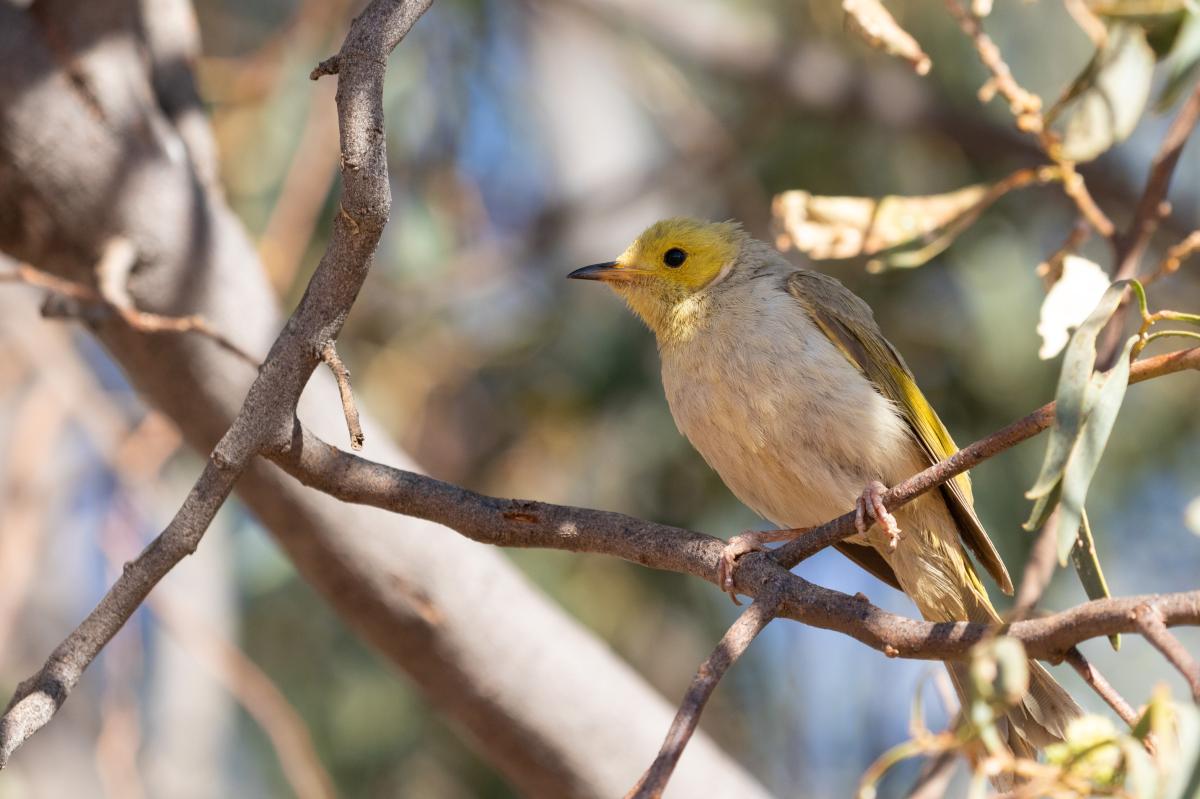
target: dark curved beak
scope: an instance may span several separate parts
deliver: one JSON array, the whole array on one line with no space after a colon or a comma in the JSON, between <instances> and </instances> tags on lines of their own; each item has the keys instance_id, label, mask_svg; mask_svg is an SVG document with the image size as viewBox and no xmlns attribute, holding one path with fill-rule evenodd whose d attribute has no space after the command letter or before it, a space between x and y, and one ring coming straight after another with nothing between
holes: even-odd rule
<instances>
[{"instance_id":1,"label":"dark curved beak","mask_svg":"<svg viewBox=\"0 0 1200 799\"><path fill-rule=\"evenodd\" d=\"M589 265L575 270L566 275L568 279L607 281L623 278L620 268L616 261L612 261Z\"/></svg>"}]
</instances>

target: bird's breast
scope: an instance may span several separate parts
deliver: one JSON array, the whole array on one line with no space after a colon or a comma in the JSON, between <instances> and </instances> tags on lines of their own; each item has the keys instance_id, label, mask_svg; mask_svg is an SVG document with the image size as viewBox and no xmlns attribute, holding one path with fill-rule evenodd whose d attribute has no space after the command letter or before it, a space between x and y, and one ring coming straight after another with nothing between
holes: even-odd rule
<instances>
[{"instance_id":1,"label":"bird's breast","mask_svg":"<svg viewBox=\"0 0 1200 799\"><path fill-rule=\"evenodd\" d=\"M759 292L714 312L704 333L662 351L664 389L677 426L741 501L775 524L792 527L811 526L847 511L870 479L890 484L923 467L908 429L891 403L834 347L789 294Z\"/></svg>"}]
</instances>

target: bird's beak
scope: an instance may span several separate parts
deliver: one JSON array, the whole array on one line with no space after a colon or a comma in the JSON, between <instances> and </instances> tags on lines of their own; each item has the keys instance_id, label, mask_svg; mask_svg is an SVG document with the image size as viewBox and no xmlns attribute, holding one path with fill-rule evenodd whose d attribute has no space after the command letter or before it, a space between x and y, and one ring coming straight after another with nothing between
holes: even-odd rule
<instances>
[{"instance_id":1,"label":"bird's beak","mask_svg":"<svg viewBox=\"0 0 1200 799\"><path fill-rule=\"evenodd\" d=\"M570 279L593 280L607 282L629 282L643 270L624 268L617 261L611 261L589 265L573 271L566 276Z\"/></svg>"}]
</instances>

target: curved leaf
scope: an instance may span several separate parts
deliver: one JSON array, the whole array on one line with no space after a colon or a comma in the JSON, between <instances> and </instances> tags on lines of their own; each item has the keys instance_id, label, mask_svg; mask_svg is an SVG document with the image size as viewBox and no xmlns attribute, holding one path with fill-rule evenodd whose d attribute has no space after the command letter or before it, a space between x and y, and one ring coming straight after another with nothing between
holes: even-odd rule
<instances>
[{"instance_id":1,"label":"curved leaf","mask_svg":"<svg viewBox=\"0 0 1200 799\"><path fill-rule=\"evenodd\" d=\"M940 241L946 232L965 219L968 225L983 209L989 188L984 185L972 185L949 193L926 196L886 196L882 198L813 195L801 189L778 194L773 203L773 215L782 232L778 242L781 249L794 248L818 260L874 256L899 247L914 244L921 246Z\"/></svg>"},{"instance_id":2,"label":"curved leaf","mask_svg":"<svg viewBox=\"0 0 1200 799\"><path fill-rule=\"evenodd\" d=\"M1083 511L1078 536L1071 554L1073 565L1089 599L1098 599L1107 598L1111 595L1101 567L1087 513ZM1113 634L1107 637L1114 650L1119 652L1121 639L1119 634Z\"/></svg>"},{"instance_id":3,"label":"curved leaf","mask_svg":"<svg viewBox=\"0 0 1200 799\"><path fill-rule=\"evenodd\" d=\"M1041 472L1033 487L1026 494L1026 498L1035 499L1047 495L1059 483L1087 412L1086 402L1096 358L1096 338L1120 303L1128 281L1122 281L1112 285L1107 289L1094 309L1076 331L1066 349L1056 395L1056 414Z\"/></svg>"},{"instance_id":4,"label":"curved leaf","mask_svg":"<svg viewBox=\"0 0 1200 799\"><path fill-rule=\"evenodd\" d=\"M1095 375L1089 382L1086 416L1077 440L1072 448L1062 476L1062 493L1058 523L1058 555L1060 564L1065 566L1083 522L1084 504L1090 483L1098 466L1125 395L1130 369L1130 354L1139 337L1130 335L1117 362L1108 372Z\"/></svg>"},{"instance_id":5,"label":"curved leaf","mask_svg":"<svg viewBox=\"0 0 1200 799\"><path fill-rule=\"evenodd\" d=\"M1067 93L1046 115L1061 137L1061 156L1072 161L1090 161L1128 137L1138 122L1148 101L1156 58L1142 26L1129 22L1116 22L1109 26L1107 40L1097 51L1092 60L1072 84Z\"/></svg>"}]
</instances>

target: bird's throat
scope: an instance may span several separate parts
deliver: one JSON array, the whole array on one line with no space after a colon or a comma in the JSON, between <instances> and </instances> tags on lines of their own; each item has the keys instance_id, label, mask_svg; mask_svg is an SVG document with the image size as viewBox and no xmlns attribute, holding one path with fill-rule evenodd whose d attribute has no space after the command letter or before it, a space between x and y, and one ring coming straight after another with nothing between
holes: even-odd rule
<instances>
[{"instance_id":1,"label":"bird's throat","mask_svg":"<svg viewBox=\"0 0 1200 799\"><path fill-rule=\"evenodd\" d=\"M614 290L623 297L633 312L642 319L655 334L660 347L686 342L694 337L703 329L708 314L710 299L708 292L674 291L655 292L638 285L613 285Z\"/></svg>"}]
</instances>

